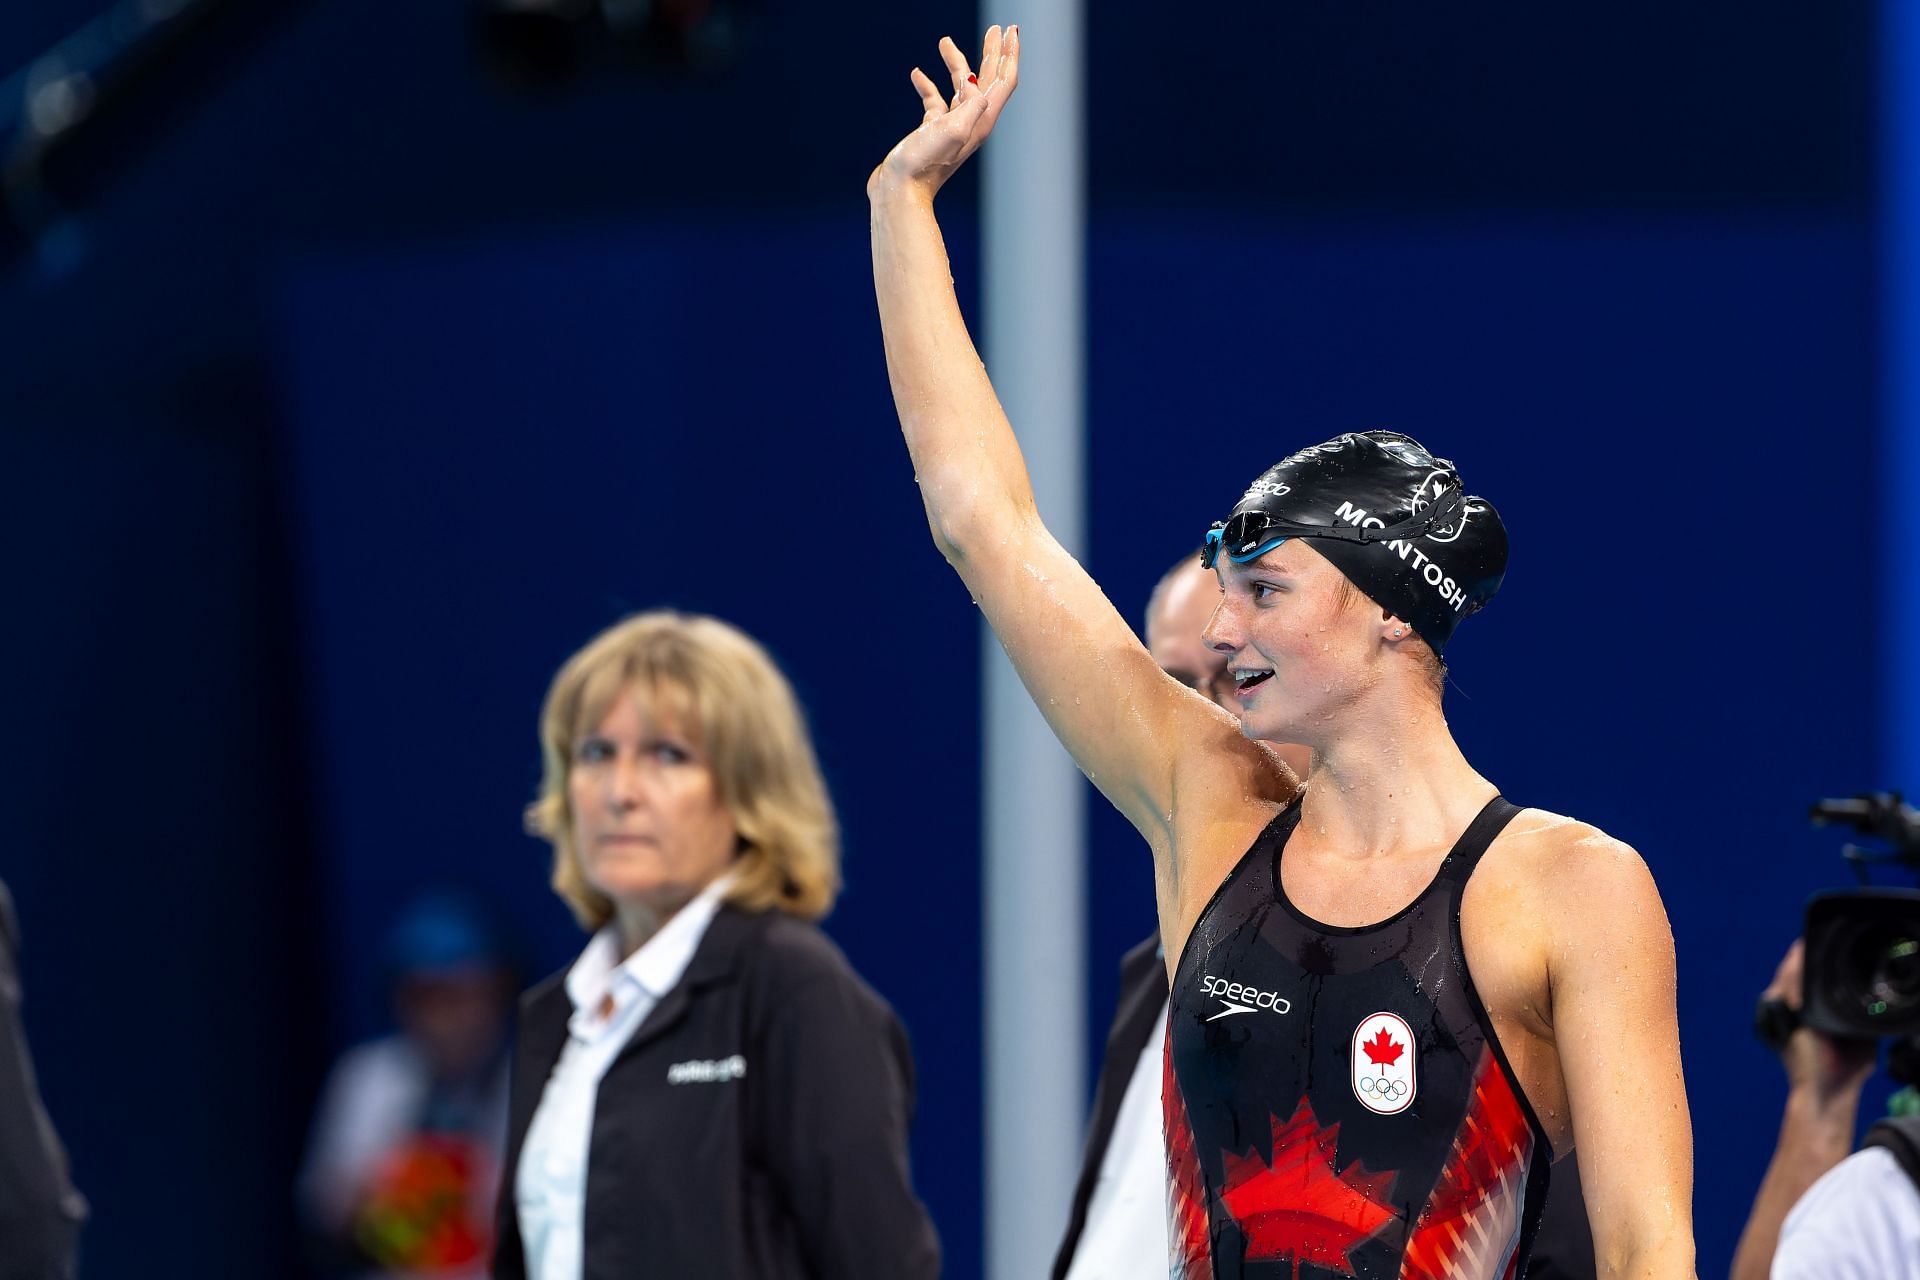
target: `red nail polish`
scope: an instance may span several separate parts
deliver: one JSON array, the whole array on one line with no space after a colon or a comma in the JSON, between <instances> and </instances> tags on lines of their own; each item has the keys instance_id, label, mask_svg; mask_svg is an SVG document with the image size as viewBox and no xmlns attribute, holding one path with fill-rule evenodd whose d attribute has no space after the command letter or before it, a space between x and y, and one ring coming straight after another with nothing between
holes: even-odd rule
<instances>
[{"instance_id":1,"label":"red nail polish","mask_svg":"<svg viewBox=\"0 0 1920 1280\"><path fill-rule=\"evenodd\" d=\"M969 74L967 78L969 83L977 85L978 83L978 78L976 74Z\"/></svg>"}]
</instances>

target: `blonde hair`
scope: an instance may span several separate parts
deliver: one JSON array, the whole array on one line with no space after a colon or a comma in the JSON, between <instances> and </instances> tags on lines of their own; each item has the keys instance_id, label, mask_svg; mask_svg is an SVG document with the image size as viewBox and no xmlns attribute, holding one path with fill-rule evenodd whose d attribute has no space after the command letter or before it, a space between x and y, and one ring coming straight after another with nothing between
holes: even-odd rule
<instances>
[{"instance_id":1,"label":"blonde hair","mask_svg":"<svg viewBox=\"0 0 1920 1280\"><path fill-rule=\"evenodd\" d=\"M576 741L600 723L618 697L632 693L651 718L665 719L696 738L712 773L717 795L732 819L741 844L727 900L747 910L777 909L813 921L830 911L840 886L838 826L800 707L789 683L762 646L731 625L707 616L657 610L634 615L602 632L564 663L548 691L539 722L544 771L538 796L525 813L528 830L553 844L552 884L585 929L598 930L613 918L613 903L586 879L575 844L568 780Z\"/></svg>"}]
</instances>

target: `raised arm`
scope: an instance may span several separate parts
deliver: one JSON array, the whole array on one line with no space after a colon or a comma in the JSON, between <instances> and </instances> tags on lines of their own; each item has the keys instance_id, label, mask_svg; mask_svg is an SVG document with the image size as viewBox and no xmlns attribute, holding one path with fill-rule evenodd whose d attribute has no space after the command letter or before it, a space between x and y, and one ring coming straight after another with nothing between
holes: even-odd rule
<instances>
[{"instance_id":1,"label":"raised arm","mask_svg":"<svg viewBox=\"0 0 1920 1280\"><path fill-rule=\"evenodd\" d=\"M925 112L921 123L874 171L868 183L875 282L892 391L936 543L968 587L1054 731L1092 781L1144 834L1154 849L1164 926L1199 909L1185 899L1210 892L1226 869L1211 862L1237 855L1295 783L1269 752L1246 740L1230 716L1163 674L1091 578L1041 523L1021 450L961 317L933 204L936 192L989 135L1018 83L1020 30L989 28L977 76L950 38L939 45L954 90L950 100L917 68L911 75Z\"/></svg>"}]
</instances>

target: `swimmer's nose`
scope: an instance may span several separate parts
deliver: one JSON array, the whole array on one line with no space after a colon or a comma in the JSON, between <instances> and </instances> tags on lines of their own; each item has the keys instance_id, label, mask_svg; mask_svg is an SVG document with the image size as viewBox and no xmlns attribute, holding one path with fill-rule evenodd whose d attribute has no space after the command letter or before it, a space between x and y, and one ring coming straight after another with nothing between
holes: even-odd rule
<instances>
[{"instance_id":1,"label":"swimmer's nose","mask_svg":"<svg viewBox=\"0 0 1920 1280\"><path fill-rule=\"evenodd\" d=\"M1231 653L1241 646L1227 608L1227 603L1224 595L1210 616L1201 634L1202 643L1210 650L1224 654Z\"/></svg>"}]
</instances>

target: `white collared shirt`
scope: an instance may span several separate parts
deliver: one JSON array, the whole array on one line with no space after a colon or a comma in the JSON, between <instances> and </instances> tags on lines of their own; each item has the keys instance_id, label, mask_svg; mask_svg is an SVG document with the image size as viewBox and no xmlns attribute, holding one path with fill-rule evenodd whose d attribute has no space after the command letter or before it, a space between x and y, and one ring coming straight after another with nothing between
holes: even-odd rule
<instances>
[{"instance_id":1,"label":"white collared shirt","mask_svg":"<svg viewBox=\"0 0 1920 1280\"><path fill-rule=\"evenodd\" d=\"M609 925L594 936L567 974L565 986L574 1010L568 1025L568 1038L532 1117L515 1174L515 1200L529 1280L581 1280L587 1167L595 1104L600 1082L617 1056L662 998L680 981L733 878L727 875L706 888L623 962L617 925Z\"/></svg>"},{"instance_id":2,"label":"white collared shirt","mask_svg":"<svg viewBox=\"0 0 1920 1280\"><path fill-rule=\"evenodd\" d=\"M1163 1010L1128 1082L1089 1203L1086 1221L1066 1280L1123 1280L1128 1277L1164 1278L1170 1252L1167 1207L1167 1173L1162 1110L1163 1060L1167 1018Z\"/></svg>"}]
</instances>

